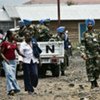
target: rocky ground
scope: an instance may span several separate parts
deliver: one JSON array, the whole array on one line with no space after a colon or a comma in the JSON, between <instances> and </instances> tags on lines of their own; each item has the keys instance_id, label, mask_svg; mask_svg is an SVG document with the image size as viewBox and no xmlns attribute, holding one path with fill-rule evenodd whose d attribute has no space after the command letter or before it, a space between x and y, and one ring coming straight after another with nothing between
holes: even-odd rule
<instances>
[{"instance_id":1,"label":"rocky ground","mask_svg":"<svg viewBox=\"0 0 100 100\"><path fill-rule=\"evenodd\" d=\"M66 70L66 75L64 76L60 76L57 78L51 77L51 74L48 70L47 75L47 77L45 78L39 79L39 83L35 91L37 93L30 95L26 92L24 90L23 78L19 77L18 78L18 82L21 88L21 92L17 94L14 96L7 96L6 94L5 77L0 77L0 100L100 100L100 88L93 89L90 89L90 84L87 80L86 74L84 61L76 54L74 54L70 59L70 65ZM98 80L99 84L100 86L100 80Z\"/></svg>"}]
</instances>

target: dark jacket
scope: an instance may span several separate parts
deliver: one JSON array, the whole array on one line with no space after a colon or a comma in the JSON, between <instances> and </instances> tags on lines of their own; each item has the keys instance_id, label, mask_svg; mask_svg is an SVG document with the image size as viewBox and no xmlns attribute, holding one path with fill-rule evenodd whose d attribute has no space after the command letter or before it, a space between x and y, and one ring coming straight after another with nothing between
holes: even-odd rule
<instances>
[{"instance_id":1,"label":"dark jacket","mask_svg":"<svg viewBox=\"0 0 100 100\"><path fill-rule=\"evenodd\" d=\"M42 51L39 47L35 38L33 36L32 41L33 54L36 58L40 58L39 57L42 52Z\"/></svg>"}]
</instances>

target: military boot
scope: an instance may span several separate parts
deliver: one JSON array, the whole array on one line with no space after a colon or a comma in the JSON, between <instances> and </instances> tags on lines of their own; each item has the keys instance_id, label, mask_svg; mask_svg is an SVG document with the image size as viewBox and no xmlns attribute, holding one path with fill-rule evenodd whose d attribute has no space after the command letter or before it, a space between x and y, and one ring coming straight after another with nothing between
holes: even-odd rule
<instances>
[{"instance_id":1,"label":"military boot","mask_svg":"<svg viewBox=\"0 0 100 100\"><path fill-rule=\"evenodd\" d=\"M95 87L95 81L91 81L91 89L94 89Z\"/></svg>"},{"instance_id":2,"label":"military boot","mask_svg":"<svg viewBox=\"0 0 100 100\"><path fill-rule=\"evenodd\" d=\"M99 87L98 82L97 84L97 80L95 80L94 83L95 87Z\"/></svg>"},{"instance_id":3,"label":"military boot","mask_svg":"<svg viewBox=\"0 0 100 100\"><path fill-rule=\"evenodd\" d=\"M64 76L65 74L65 72L63 71L61 71L61 76Z\"/></svg>"}]
</instances>

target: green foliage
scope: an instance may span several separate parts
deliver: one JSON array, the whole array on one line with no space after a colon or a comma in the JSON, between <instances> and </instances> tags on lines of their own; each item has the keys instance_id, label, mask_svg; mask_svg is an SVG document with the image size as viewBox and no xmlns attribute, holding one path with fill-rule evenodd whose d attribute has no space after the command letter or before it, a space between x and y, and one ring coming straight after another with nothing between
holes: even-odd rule
<instances>
[{"instance_id":1,"label":"green foliage","mask_svg":"<svg viewBox=\"0 0 100 100\"><path fill-rule=\"evenodd\" d=\"M66 2L68 6L76 4L71 0L69 0Z\"/></svg>"}]
</instances>

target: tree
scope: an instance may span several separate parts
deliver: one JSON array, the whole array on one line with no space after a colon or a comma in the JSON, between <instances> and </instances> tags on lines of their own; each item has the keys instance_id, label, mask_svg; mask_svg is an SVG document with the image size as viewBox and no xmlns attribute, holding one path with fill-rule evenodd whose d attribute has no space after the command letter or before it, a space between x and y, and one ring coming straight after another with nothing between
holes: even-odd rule
<instances>
[{"instance_id":1,"label":"tree","mask_svg":"<svg viewBox=\"0 0 100 100\"><path fill-rule=\"evenodd\" d=\"M68 6L76 4L75 3L75 2L71 0L68 0L66 3Z\"/></svg>"}]
</instances>

